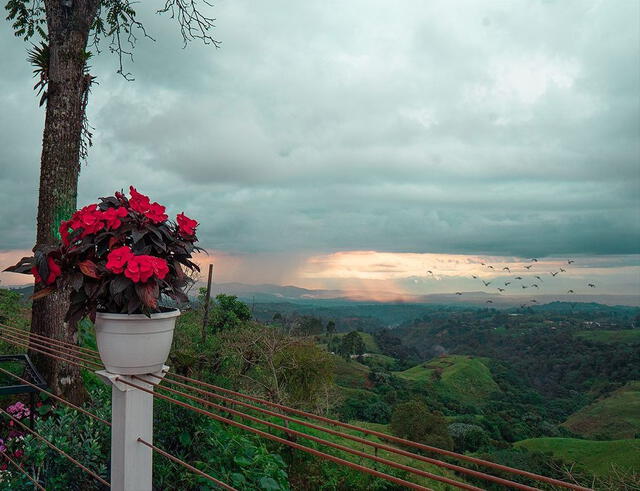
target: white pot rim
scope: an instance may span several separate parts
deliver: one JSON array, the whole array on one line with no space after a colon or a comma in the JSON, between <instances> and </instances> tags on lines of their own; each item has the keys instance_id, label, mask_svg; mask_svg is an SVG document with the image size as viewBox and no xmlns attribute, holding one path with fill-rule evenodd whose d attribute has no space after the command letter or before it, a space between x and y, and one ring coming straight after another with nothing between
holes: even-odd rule
<instances>
[{"instance_id":1,"label":"white pot rim","mask_svg":"<svg viewBox=\"0 0 640 491\"><path fill-rule=\"evenodd\" d=\"M101 312L97 312L95 316L106 320L133 321L138 321L150 318L144 314L127 314L117 313ZM178 317L181 313L179 309L176 308L169 311L156 313L151 314L150 319L166 319L167 318Z\"/></svg>"}]
</instances>

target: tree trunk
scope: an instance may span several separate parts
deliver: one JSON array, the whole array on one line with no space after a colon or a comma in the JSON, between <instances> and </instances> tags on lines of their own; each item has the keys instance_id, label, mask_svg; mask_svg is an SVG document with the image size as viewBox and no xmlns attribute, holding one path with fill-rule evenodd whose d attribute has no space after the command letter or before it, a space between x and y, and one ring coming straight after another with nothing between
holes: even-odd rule
<instances>
[{"instance_id":1,"label":"tree trunk","mask_svg":"<svg viewBox=\"0 0 640 491\"><path fill-rule=\"evenodd\" d=\"M61 221L69 218L76 208L77 185L80 168L80 146L83 117L83 100L86 84L84 75L85 53L90 28L95 16L98 2L94 0L74 0L69 8L60 0L46 0L45 4L49 39L48 93L42 151L37 224L37 237L34 251L44 246L57 243L59 239L58 228ZM33 301L31 332L77 344L77 327L63 322L68 305L68 294L58 293ZM35 353L31 353L37 366L46 379L52 391L75 403L83 401L84 391L79 369L67 363Z\"/></svg>"}]
</instances>

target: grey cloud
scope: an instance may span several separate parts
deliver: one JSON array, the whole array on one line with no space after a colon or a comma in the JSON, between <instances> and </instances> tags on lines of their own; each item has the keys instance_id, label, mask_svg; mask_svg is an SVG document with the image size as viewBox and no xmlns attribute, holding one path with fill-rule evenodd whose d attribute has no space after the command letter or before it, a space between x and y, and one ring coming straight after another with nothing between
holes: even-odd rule
<instances>
[{"instance_id":1,"label":"grey cloud","mask_svg":"<svg viewBox=\"0 0 640 491\"><path fill-rule=\"evenodd\" d=\"M221 1L214 6L220 50L195 45L183 50L178 31L169 19L153 16L150 6L141 5L140 12L158 43L141 40L131 69L137 80L129 84L114 73L115 60L105 52L94 60L94 70L101 82L92 93L89 117L96 128L95 145L80 180L80 201L84 203L133 183L174 212L186 211L202 222L200 237L206 247L229 251L258 252L334 251L344 249L530 255L563 253L624 254L640 253L640 95L638 3L613 5L602 2L523 2L406 2L392 6L383 2L275 2L268 5ZM1 108L12 117L0 119L0 181L9 204L2 211L2 248L30 247L33 238L38 160L43 111L37 109L23 43L12 39L6 24L0 39L8 54L0 62Z\"/></svg>"}]
</instances>

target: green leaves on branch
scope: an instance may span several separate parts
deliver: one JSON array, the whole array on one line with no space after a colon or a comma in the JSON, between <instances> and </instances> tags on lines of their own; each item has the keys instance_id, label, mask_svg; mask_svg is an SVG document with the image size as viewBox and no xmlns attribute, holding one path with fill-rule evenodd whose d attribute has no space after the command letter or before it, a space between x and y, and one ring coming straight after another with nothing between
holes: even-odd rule
<instances>
[{"instance_id":1,"label":"green leaves on branch","mask_svg":"<svg viewBox=\"0 0 640 491\"><path fill-rule=\"evenodd\" d=\"M7 20L12 21L12 26L16 37L21 37L28 40L37 34L43 39L47 40L47 34L45 30L46 21L44 4L43 0L9 0L4 8L8 11Z\"/></svg>"}]
</instances>

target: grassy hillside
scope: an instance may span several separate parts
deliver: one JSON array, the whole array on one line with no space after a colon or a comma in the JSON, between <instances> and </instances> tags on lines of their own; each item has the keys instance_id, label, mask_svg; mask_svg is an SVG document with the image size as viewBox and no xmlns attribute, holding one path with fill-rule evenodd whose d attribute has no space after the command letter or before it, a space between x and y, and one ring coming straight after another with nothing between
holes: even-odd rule
<instances>
[{"instance_id":1,"label":"grassy hillside","mask_svg":"<svg viewBox=\"0 0 640 491\"><path fill-rule=\"evenodd\" d=\"M575 463L598 476L607 476L614 466L627 470L640 469L640 440L624 440L604 441L584 440L568 438L535 438L517 442L515 446L521 446L533 451L552 453L554 457L560 458L569 463Z\"/></svg>"},{"instance_id":2,"label":"grassy hillside","mask_svg":"<svg viewBox=\"0 0 640 491\"><path fill-rule=\"evenodd\" d=\"M598 330L582 331L575 334L577 336L583 339L598 342L611 344L624 343L640 343L640 329L626 329L624 330Z\"/></svg>"},{"instance_id":3,"label":"grassy hillside","mask_svg":"<svg viewBox=\"0 0 640 491\"><path fill-rule=\"evenodd\" d=\"M439 357L401 372L396 372L396 376L416 382L433 383L434 389L451 398L468 403L475 403L483 401L489 394L500 390L493 378L483 358L459 355L448 355L450 356Z\"/></svg>"},{"instance_id":4,"label":"grassy hillside","mask_svg":"<svg viewBox=\"0 0 640 491\"><path fill-rule=\"evenodd\" d=\"M335 379L335 383L340 386L353 388L364 389L370 388L370 383L368 379L368 375L370 371L369 367L362 364L353 359L348 361L338 356L333 356L335 366L334 371Z\"/></svg>"},{"instance_id":5,"label":"grassy hillside","mask_svg":"<svg viewBox=\"0 0 640 491\"><path fill-rule=\"evenodd\" d=\"M362 332L358 332L364 343L366 352L369 353L374 353L381 354L381 351L374 338L371 333ZM336 338L340 338L346 335L348 333L337 333L332 336ZM327 336L324 337L327 338Z\"/></svg>"},{"instance_id":6,"label":"grassy hillside","mask_svg":"<svg viewBox=\"0 0 640 491\"><path fill-rule=\"evenodd\" d=\"M633 438L640 433L640 381L634 381L627 384L607 397L597 401L571 415L563 425L575 433L588 437L602 436L612 439L618 439Z\"/></svg>"}]
</instances>

